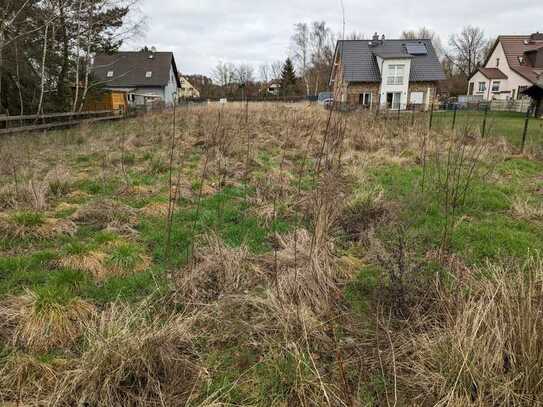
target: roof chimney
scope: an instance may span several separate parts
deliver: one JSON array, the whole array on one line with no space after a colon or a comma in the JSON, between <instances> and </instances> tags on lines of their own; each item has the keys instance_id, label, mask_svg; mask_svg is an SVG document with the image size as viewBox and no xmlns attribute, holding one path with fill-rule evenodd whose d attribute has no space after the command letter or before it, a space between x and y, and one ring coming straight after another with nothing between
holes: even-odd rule
<instances>
[{"instance_id":1,"label":"roof chimney","mask_svg":"<svg viewBox=\"0 0 543 407\"><path fill-rule=\"evenodd\" d=\"M377 32L375 32L372 38L372 41L379 41L379 36Z\"/></svg>"}]
</instances>

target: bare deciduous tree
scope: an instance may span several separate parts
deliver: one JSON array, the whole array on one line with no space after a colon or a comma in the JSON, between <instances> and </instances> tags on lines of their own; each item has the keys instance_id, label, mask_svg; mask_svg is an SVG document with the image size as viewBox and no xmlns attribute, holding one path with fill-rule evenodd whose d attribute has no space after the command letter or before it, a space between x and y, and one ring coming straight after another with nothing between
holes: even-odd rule
<instances>
[{"instance_id":1,"label":"bare deciduous tree","mask_svg":"<svg viewBox=\"0 0 543 407\"><path fill-rule=\"evenodd\" d=\"M485 51L488 42L485 38L484 32L480 28L471 26L465 26L460 34L452 35L449 42L451 49L451 53L446 56L465 77L470 77L483 62L485 57Z\"/></svg>"},{"instance_id":2,"label":"bare deciduous tree","mask_svg":"<svg viewBox=\"0 0 543 407\"><path fill-rule=\"evenodd\" d=\"M310 94L308 68L310 56L310 32L307 23L299 23L295 25L295 32L292 38L294 56L294 60L298 66L299 73L303 80L306 91L306 95Z\"/></svg>"}]
</instances>

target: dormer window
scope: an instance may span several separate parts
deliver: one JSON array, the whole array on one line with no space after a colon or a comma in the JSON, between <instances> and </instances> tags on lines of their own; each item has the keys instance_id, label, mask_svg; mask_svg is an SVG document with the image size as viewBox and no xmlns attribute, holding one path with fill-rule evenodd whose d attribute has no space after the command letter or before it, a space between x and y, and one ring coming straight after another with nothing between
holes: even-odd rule
<instances>
[{"instance_id":1,"label":"dormer window","mask_svg":"<svg viewBox=\"0 0 543 407\"><path fill-rule=\"evenodd\" d=\"M107 78L112 78L114 75L114 71L108 71L107 74Z\"/></svg>"},{"instance_id":2,"label":"dormer window","mask_svg":"<svg viewBox=\"0 0 543 407\"><path fill-rule=\"evenodd\" d=\"M152 78L152 71L147 71L145 77L148 78Z\"/></svg>"},{"instance_id":3,"label":"dormer window","mask_svg":"<svg viewBox=\"0 0 543 407\"><path fill-rule=\"evenodd\" d=\"M521 65L524 64L524 58L523 56L519 56L518 59L518 60Z\"/></svg>"}]
</instances>

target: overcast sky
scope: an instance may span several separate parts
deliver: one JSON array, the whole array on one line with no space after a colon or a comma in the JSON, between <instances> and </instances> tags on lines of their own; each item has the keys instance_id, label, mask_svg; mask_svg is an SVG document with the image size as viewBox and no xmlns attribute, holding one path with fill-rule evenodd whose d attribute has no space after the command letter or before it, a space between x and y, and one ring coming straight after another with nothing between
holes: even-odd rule
<instances>
[{"instance_id":1,"label":"overcast sky","mask_svg":"<svg viewBox=\"0 0 543 407\"><path fill-rule=\"evenodd\" d=\"M147 19L147 25L144 35L125 44L124 49L135 49L143 45L155 46L159 51L173 51L180 71L185 74L210 74L218 61L253 64L257 73L260 64L286 58L289 53L290 39L295 23L323 20L336 32L341 32L342 18L341 0L141 0L140 11ZM426 26L437 32L445 46L451 33L459 32L464 25L471 24L481 27L489 37L501 34L525 34L543 30L543 7L540 0L344 0L346 23L346 32L357 31L369 36L376 31L390 38L397 38L402 30Z\"/></svg>"}]
</instances>

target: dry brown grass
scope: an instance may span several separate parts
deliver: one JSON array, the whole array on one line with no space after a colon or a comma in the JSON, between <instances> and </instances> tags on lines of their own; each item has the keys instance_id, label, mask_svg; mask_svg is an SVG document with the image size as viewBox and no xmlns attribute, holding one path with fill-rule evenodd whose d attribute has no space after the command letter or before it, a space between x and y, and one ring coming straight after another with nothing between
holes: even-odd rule
<instances>
[{"instance_id":1,"label":"dry brown grass","mask_svg":"<svg viewBox=\"0 0 543 407\"><path fill-rule=\"evenodd\" d=\"M41 297L34 292L28 291L25 295L4 300L0 309L0 316L2 320L2 325L5 329L7 342L33 352L47 352L52 349L59 348L69 349L80 338L84 324L94 316L95 312L94 306L85 301L76 298L70 299L63 303L58 302L54 299Z\"/></svg>"},{"instance_id":2,"label":"dry brown grass","mask_svg":"<svg viewBox=\"0 0 543 407\"><path fill-rule=\"evenodd\" d=\"M62 405L127 406L168 405L184 405L198 385L204 373L199 367L190 332L191 319L182 315L173 316L165 319L146 319L148 304L143 304L134 310L124 306L113 306L102 313L96 322L88 325L85 331L85 350L79 359L74 361L63 374L52 398L54 405Z\"/></svg>"},{"instance_id":3,"label":"dry brown grass","mask_svg":"<svg viewBox=\"0 0 543 407\"><path fill-rule=\"evenodd\" d=\"M45 218L41 221L35 224L25 224L17 221L16 214L13 216L7 216L3 214L0 214L0 232L6 239L21 239L25 238L44 239L50 239L62 234L72 236L77 232L77 225L73 222L69 220L63 220L51 218Z\"/></svg>"},{"instance_id":4,"label":"dry brown grass","mask_svg":"<svg viewBox=\"0 0 543 407\"><path fill-rule=\"evenodd\" d=\"M31 355L16 352L9 355L0 370L0 404L3 406L42 406L48 404L43 402L54 388L57 382L59 374L66 365L66 360L62 359L56 359L52 362L45 362L40 360L36 357Z\"/></svg>"},{"instance_id":5,"label":"dry brown grass","mask_svg":"<svg viewBox=\"0 0 543 407\"><path fill-rule=\"evenodd\" d=\"M205 248L199 249L196 253L191 264L176 274L176 286L182 302L197 304L212 302L224 296L248 292L264 282L265 275L252 260L253 256L251 256L248 249L244 247L238 248L229 247L215 235L210 235L204 238Z\"/></svg>"},{"instance_id":6,"label":"dry brown grass","mask_svg":"<svg viewBox=\"0 0 543 407\"><path fill-rule=\"evenodd\" d=\"M512 204L512 209L513 213L516 217L530 221L543 221L543 204L539 203L535 203L531 202L525 198L515 197Z\"/></svg>"},{"instance_id":7,"label":"dry brown grass","mask_svg":"<svg viewBox=\"0 0 543 407\"><path fill-rule=\"evenodd\" d=\"M490 264L480 271L484 276L473 276L467 281L464 291L454 291L441 290L442 319L437 319L421 332L410 332L402 338L406 359L401 361L400 383L408 388L414 400L421 405L456 405L460 406L483 405L507 405L512 406L541 405L543 401L543 383L540 378L543 367L543 321L540 316L543 309L543 264L539 258L533 258L524 265L500 266Z\"/></svg>"},{"instance_id":8,"label":"dry brown grass","mask_svg":"<svg viewBox=\"0 0 543 407\"><path fill-rule=\"evenodd\" d=\"M128 232L132 231L132 227L137 224L137 211L130 207L119 202L109 199L98 199L78 209L71 217L74 222L84 224L103 229L108 228L118 230L122 232Z\"/></svg>"},{"instance_id":9,"label":"dry brown grass","mask_svg":"<svg viewBox=\"0 0 543 407\"><path fill-rule=\"evenodd\" d=\"M74 270L81 270L89 273L98 280L102 280L111 274L105 265L106 254L100 251L91 251L91 252L79 254L62 256L58 261L59 266Z\"/></svg>"}]
</instances>

